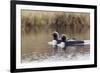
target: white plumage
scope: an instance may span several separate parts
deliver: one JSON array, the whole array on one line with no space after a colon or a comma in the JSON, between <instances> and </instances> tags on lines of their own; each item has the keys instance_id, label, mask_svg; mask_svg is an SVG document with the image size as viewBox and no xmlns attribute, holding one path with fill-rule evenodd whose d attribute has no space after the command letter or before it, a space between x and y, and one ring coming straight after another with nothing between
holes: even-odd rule
<instances>
[{"instance_id":1,"label":"white plumage","mask_svg":"<svg viewBox=\"0 0 100 73\"><path fill-rule=\"evenodd\" d=\"M48 44L53 46L57 45L57 41L55 40L50 41L52 42L48 42Z\"/></svg>"},{"instance_id":2,"label":"white plumage","mask_svg":"<svg viewBox=\"0 0 100 73\"><path fill-rule=\"evenodd\" d=\"M90 40L84 40L84 44L86 45L90 44Z\"/></svg>"},{"instance_id":3,"label":"white plumage","mask_svg":"<svg viewBox=\"0 0 100 73\"><path fill-rule=\"evenodd\" d=\"M62 42L56 46L59 46L57 47L64 48L65 47L65 43L63 42Z\"/></svg>"}]
</instances>

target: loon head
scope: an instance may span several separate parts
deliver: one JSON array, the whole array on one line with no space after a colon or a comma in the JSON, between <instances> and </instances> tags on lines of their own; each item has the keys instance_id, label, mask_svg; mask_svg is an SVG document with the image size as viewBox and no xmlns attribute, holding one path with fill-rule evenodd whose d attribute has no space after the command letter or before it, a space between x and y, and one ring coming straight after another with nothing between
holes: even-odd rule
<instances>
[{"instance_id":1,"label":"loon head","mask_svg":"<svg viewBox=\"0 0 100 73\"><path fill-rule=\"evenodd\" d=\"M59 33L55 31L56 32L53 32L52 36L53 34L53 39L56 40L60 39L59 38Z\"/></svg>"},{"instance_id":2,"label":"loon head","mask_svg":"<svg viewBox=\"0 0 100 73\"><path fill-rule=\"evenodd\" d=\"M66 35L64 33L61 38L62 42L66 42Z\"/></svg>"},{"instance_id":3,"label":"loon head","mask_svg":"<svg viewBox=\"0 0 100 73\"><path fill-rule=\"evenodd\" d=\"M65 48L66 36L67 35L63 34L62 33L61 42L62 43L58 44L56 45L61 48Z\"/></svg>"}]
</instances>

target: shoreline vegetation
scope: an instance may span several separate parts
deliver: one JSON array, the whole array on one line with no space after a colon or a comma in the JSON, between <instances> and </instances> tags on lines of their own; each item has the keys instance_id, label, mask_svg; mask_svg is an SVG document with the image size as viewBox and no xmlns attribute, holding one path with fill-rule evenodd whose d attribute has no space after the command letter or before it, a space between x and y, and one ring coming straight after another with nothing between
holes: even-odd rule
<instances>
[{"instance_id":1,"label":"shoreline vegetation","mask_svg":"<svg viewBox=\"0 0 100 73\"><path fill-rule=\"evenodd\" d=\"M86 31L90 32L90 20L89 13L76 13L68 12L70 13L66 12L52 12L38 11L22 10L21 20L23 21L21 21L22 27L22 34L37 34L43 32L47 33L50 32L56 31L60 33L61 35L62 33L67 35L68 36L72 38L77 38L78 35L82 35L86 33L88 32ZM85 39L89 39L89 34L87 38L86 36Z\"/></svg>"}]
</instances>

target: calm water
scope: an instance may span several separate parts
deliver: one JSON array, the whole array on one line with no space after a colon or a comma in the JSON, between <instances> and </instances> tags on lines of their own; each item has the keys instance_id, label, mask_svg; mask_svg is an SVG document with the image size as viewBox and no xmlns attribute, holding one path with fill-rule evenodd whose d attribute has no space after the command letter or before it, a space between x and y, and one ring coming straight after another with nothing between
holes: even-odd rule
<instances>
[{"instance_id":1,"label":"calm water","mask_svg":"<svg viewBox=\"0 0 100 73\"><path fill-rule=\"evenodd\" d=\"M38 57L42 58L41 57L45 59L48 57L46 56L52 56L53 52L53 48L49 45L48 46L48 42L52 40L51 31L50 33L46 32L48 33L44 32L43 32L36 34L32 34L22 35L22 44L21 42L22 48L22 52L21 50L22 55L22 59L25 59L27 57L28 58L30 57L34 60L38 58L36 57L40 58ZM73 47L75 48L79 48L81 49L73 50L75 52L76 50L78 54L78 52L81 53L88 52L89 54L89 48L90 50L89 44L88 46L80 47ZM89 39L89 32L87 32L87 33L82 36L83 35L79 36L76 36L80 38L78 39L85 39L83 40L88 39ZM67 54L69 54L73 51L70 51L71 52ZM69 50L71 49L69 46Z\"/></svg>"}]
</instances>

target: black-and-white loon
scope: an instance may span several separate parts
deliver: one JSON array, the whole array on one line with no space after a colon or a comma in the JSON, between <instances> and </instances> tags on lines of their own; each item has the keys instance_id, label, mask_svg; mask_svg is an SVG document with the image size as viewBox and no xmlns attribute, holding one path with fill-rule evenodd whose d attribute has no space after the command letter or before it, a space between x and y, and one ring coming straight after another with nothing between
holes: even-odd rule
<instances>
[{"instance_id":1,"label":"black-and-white loon","mask_svg":"<svg viewBox=\"0 0 100 73\"><path fill-rule=\"evenodd\" d=\"M51 35L53 36L53 40L50 42L48 42L48 44L54 46L52 47L58 48L59 47L64 49L68 46L82 46L88 44L90 44L90 41L88 40L76 40L70 39L66 39L66 36L64 34L60 37L59 33L57 32L55 32Z\"/></svg>"}]
</instances>

